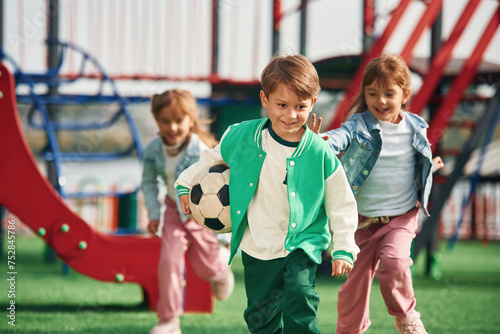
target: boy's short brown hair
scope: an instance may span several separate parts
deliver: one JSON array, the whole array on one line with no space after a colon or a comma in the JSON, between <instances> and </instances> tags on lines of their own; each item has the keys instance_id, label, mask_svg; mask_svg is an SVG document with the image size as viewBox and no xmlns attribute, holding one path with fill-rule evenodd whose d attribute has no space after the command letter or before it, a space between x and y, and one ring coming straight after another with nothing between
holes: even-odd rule
<instances>
[{"instance_id":1,"label":"boy's short brown hair","mask_svg":"<svg viewBox=\"0 0 500 334\"><path fill-rule=\"evenodd\" d=\"M305 56L296 54L286 55L276 54L262 72L261 78L262 89L267 98L277 88L279 84L285 84L287 88L295 92L302 99L316 98L320 90L319 78L316 69L312 64Z\"/></svg>"}]
</instances>

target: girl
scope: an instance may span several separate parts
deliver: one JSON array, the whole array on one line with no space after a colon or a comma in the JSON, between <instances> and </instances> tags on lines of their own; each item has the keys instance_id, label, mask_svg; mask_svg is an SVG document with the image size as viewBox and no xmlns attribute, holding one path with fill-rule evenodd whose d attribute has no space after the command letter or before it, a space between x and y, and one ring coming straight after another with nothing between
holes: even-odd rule
<instances>
[{"instance_id":1,"label":"girl","mask_svg":"<svg viewBox=\"0 0 500 334\"><path fill-rule=\"evenodd\" d=\"M227 264L229 255L227 248L221 246L213 232L207 230L189 217L183 215L179 205L177 193L174 187L174 182L181 172L199 159L200 153L205 149L215 147L216 140L199 126L197 105L195 99L188 91L173 89L152 97L151 110L159 128L159 137L151 141L144 150L142 182L142 189L149 214L148 232L156 236L160 223L160 214L161 204L158 199L159 186L158 175L166 187L167 193L165 200L166 209L164 213L161 253L158 270L159 286L159 300L157 305L158 325L151 330L151 334L181 333L179 321L179 317L183 312L183 280L185 268L184 253L186 252L193 267L198 276L211 282L212 291L217 299L224 300L231 295L234 284L234 277Z\"/></svg>"},{"instance_id":2,"label":"girl","mask_svg":"<svg viewBox=\"0 0 500 334\"><path fill-rule=\"evenodd\" d=\"M444 167L440 157L432 159L430 145L426 136L427 123L421 118L405 110L410 96L410 72L403 58L395 54L388 54L373 60L365 69L360 93L354 105L355 113L340 128L322 134L336 154L344 152L340 158L357 202L359 217L355 240L360 249L354 268L348 275L345 284L339 289L337 333L364 333L370 325L369 314L369 296L373 278L376 273L383 298L390 314L395 316L395 326L399 333L426 333L419 313L415 309L416 302L412 285L410 249L418 224L418 214L421 209L428 216L427 205L432 183L432 171ZM313 117L311 126L317 133L321 122Z\"/></svg>"}]
</instances>

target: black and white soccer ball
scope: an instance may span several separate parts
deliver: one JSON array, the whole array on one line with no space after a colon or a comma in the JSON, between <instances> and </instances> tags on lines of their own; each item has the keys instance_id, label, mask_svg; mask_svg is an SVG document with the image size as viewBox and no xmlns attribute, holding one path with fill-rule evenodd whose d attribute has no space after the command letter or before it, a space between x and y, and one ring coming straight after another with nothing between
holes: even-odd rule
<instances>
[{"instance_id":1,"label":"black and white soccer ball","mask_svg":"<svg viewBox=\"0 0 500 334\"><path fill-rule=\"evenodd\" d=\"M190 202L191 215L198 223L212 231L219 233L224 233L231 232L231 224L229 200L229 167L224 164L218 164L210 167L202 171L193 180L189 196Z\"/></svg>"}]
</instances>

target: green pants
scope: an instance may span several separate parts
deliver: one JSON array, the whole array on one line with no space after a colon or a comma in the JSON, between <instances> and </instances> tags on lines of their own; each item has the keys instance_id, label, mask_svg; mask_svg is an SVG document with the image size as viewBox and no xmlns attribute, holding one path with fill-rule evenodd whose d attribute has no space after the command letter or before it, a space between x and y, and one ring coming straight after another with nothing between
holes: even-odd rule
<instances>
[{"instance_id":1,"label":"green pants","mask_svg":"<svg viewBox=\"0 0 500 334\"><path fill-rule=\"evenodd\" d=\"M242 261L244 266L245 286L247 297L247 308L244 313L244 318L251 333L268 334L287 333L320 333L317 318L317 311L319 300L319 296L315 289L315 277L317 266L300 248L299 249L290 253L288 257L265 261L254 258L243 252Z\"/></svg>"}]
</instances>

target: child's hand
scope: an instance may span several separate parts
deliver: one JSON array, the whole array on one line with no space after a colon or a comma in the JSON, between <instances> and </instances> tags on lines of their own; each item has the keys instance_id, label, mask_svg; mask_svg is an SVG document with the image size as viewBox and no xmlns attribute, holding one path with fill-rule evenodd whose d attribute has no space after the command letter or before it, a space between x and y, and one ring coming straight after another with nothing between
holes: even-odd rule
<instances>
[{"instance_id":1,"label":"child's hand","mask_svg":"<svg viewBox=\"0 0 500 334\"><path fill-rule=\"evenodd\" d=\"M441 168L444 167L444 163L441 158L440 156L437 156L433 158L432 161L434 165L434 172L435 172Z\"/></svg>"},{"instance_id":2,"label":"child's hand","mask_svg":"<svg viewBox=\"0 0 500 334\"><path fill-rule=\"evenodd\" d=\"M322 118L320 117L317 118L316 114L315 113L311 113L311 121L309 122L307 122L309 129L313 131L314 133L319 134L319 132L322 122Z\"/></svg>"},{"instance_id":3,"label":"child's hand","mask_svg":"<svg viewBox=\"0 0 500 334\"><path fill-rule=\"evenodd\" d=\"M321 117L317 117L315 113L311 113L311 122L307 122L309 129L313 131L314 133L319 134L322 122L322 118ZM328 138L328 136L323 136L322 138L325 140L329 139Z\"/></svg>"},{"instance_id":4,"label":"child's hand","mask_svg":"<svg viewBox=\"0 0 500 334\"><path fill-rule=\"evenodd\" d=\"M340 276L348 273L352 270L353 266L348 262L344 260L338 259L333 261L332 262L332 276Z\"/></svg>"},{"instance_id":5,"label":"child's hand","mask_svg":"<svg viewBox=\"0 0 500 334\"><path fill-rule=\"evenodd\" d=\"M189 204L189 195L181 195L179 198L183 214L186 215L190 215L191 213L190 207Z\"/></svg>"},{"instance_id":6,"label":"child's hand","mask_svg":"<svg viewBox=\"0 0 500 334\"><path fill-rule=\"evenodd\" d=\"M148 232L155 236L157 236L157 234L160 222L158 219L152 219L149 221L148 228Z\"/></svg>"}]
</instances>

